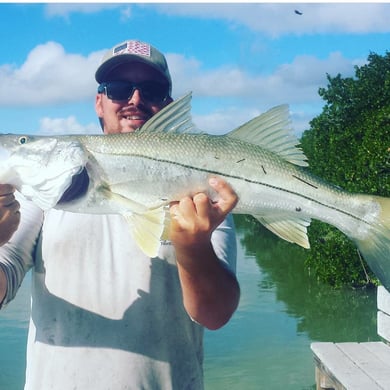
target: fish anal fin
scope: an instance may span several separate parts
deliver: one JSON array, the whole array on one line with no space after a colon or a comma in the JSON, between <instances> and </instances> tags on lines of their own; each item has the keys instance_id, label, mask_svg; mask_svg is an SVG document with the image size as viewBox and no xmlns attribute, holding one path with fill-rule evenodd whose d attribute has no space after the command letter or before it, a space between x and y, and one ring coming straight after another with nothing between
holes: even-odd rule
<instances>
[{"instance_id":1,"label":"fish anal fin","mask_svg":"<svg viewBox=\"0 0 390 390\"><path fill-rule=\"evenodd\" d=\"M289 242L294 243L304 248L309 249L310 245L307 234L307 226L309 226L311 221L306 219L301 219L284 217L266 216L255 216L255 218L269 230L281 238Z\"/></svg>"},{"instance_id":2,"label":"fish anal fin","mask_svg":"<svg viewBox=\"0 0 390 390\"><path fill-rule=\"evenodd\" d=\"M164 206L156 209L150 209L143 213L126 213L124 216L128 223L130 232L135 241L141 250L149 257L156 257L158 253L161 241L164 237L164 233L167 229L167 224L169 220L167 217L167 211Z\"/></svg>"}]
</instances>

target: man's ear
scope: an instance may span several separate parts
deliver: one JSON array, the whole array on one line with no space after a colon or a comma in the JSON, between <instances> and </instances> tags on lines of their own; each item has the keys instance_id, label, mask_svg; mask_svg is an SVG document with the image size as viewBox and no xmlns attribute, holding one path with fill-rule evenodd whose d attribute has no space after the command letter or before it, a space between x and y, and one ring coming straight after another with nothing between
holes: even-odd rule
<instances>
[{"instance_id":1,"label":"man's ear","mask_svg":"<svg viewBox=\"0 0 390 390\"><path fill-rule=\"evenodd\" d=\"M104 131L103 115L102 96L101 94L97 94L96 96L95 103L95 110L98 117L99 122L102 130Z\"/></svg>"},{"instance_id":2,"label":"man's ear","mask_svg":"<svg viewBox=\"0 0 390 390\"><path fill-rule=\"evenodd\" d=\"M102 94L97 94L95 100L95 110L98 117L101 118L103 117L103 111L102 98Z\"/></svg>"}]
</instances>

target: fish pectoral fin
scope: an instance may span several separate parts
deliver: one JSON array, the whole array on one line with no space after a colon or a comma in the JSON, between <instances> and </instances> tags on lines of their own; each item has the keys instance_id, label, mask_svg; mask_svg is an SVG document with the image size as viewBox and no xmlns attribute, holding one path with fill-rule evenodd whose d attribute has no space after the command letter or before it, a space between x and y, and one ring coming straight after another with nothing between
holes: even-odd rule
<instances>
[{"instance_id":1,"label":"fish pectoral fin","mask_svg":"<svg viewBox=\"0 0 390 390\"><path fill-rule=\"evenodd\" d=\"M169 218L167 216L167 209L164 207L153 209L149 209L143 213L126 213L124 216L128 223L130 231L136 243L145 254L150 257L156 257L160 246L161 240L164 239L164 234L167 230L167 226L169 222Z\"/></svg>"},{"instance_id":2,"label":"fish pectoral fin","mask_svg":"<svg viewBox=\"0 0 390 390\"><path fill-rule=\"evenodd\" d=\"M307 234L307 226L309 226L311 221L310 219L301 219L284 217L266 216L255 216L256 219L268 229L275 234L286 241L294 243L304 248L309 249L310 245Z\"/></svg>"}]
</instances>

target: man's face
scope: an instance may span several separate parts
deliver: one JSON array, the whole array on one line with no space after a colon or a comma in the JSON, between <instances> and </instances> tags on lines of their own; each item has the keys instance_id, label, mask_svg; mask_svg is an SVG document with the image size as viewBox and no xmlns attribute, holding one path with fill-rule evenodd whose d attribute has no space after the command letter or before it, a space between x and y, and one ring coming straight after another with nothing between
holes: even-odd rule
<instances>
[{"instance_id":1,"label":"man's face","mask_svg":"<svg viewBox=\"0 0 390 390\"><path fill-rule=\"evenodd\" d=\"M128 100L115 100L111 99L104 93L100 93L96 95L95 109L98 116L102 120L105 134L133 132L145 123L149 119L173 100L170 97L162 102L155 103L146 100L137 88ZM157 71L150 67L141 63L133 63L131 64L123 64L114 69L106 81L129 81L135 83L141 83L147 81L155 81L163 83L165 82L164 78Z\"/></svg>"}]
</instances>

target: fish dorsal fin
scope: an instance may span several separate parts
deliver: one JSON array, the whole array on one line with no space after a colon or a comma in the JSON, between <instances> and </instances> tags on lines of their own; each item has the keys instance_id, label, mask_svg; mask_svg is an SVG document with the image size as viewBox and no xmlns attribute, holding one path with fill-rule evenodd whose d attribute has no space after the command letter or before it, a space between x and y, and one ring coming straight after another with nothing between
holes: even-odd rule
<instances>
[{"instance_id":1,"label":"fish dorsal fin","mask_svg":"<svg viewBox=\"0 0 390 390\"><path fill-rule=\"evenodd\" d=\"M195 132L196 129L192 122L191 109L191 103L192 93L189 93L184 96L176 100L169 104L146 122L137 132L159 133L161 132L168 133L184 133Z\"/></svg>"},{"instance_id":2,"label":"fish dorsal fin","mask_svg":"<svg viewBox=\"0 0 390 390\"><path fill-rule=\"evenodd\" d=\"M257 145L276 154L287 161L296 165L303 166L308 166L305 155L302 150L298 147L299 141L294 135L292 131L288 105L281 105L275 107L251 120L231 132L227 134L227 136Z\"/></svg>"},{"instance_id":3,"label":"fish dorsal fin","mask_svg":"<svg viewBox=\"0 0 390 390\"><path fill-rule=\"evenodd\" d=\"M255 216L258 221L275 234L286 241L294 243L309 250L310 246L307 234L307 228L310 224L310 219L300 219L292 217L268 216Z\"/></svg>"}]
</instances>

